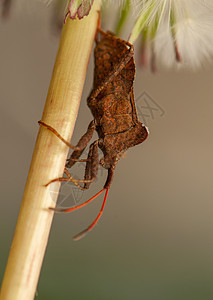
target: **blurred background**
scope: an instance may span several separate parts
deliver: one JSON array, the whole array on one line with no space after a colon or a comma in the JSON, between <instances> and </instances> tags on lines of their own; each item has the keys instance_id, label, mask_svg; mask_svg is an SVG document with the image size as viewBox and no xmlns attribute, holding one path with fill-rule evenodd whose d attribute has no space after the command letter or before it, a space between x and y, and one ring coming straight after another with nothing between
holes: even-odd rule
<instances>
[{"instance_id":1,"label":"blurred background","mask_svg":"<svg viewBox=\"0 0 213 300\"><path fill-rule=\"evenodd\" d=\"M150 137L142 144L129 150L125 158L119 162L103 215L96 228L83 239L77 242L72 241L72 237L90 224L96 216L102 203L101 196L88 206L70 214L56 214L54 220L38 286L36 299L101 299L188 300L204 300L213 299L213 241L212 236L213 220L212 216L213 206L212 198L213 192L212 178L213 162L212 158L213 148L213 102L212 67L194 72L170 70L159 67L158 73L154 75L148 70L137 69L135 84L135 95L139 118L149 127ZM38 2L31 10L30 5L12 10L9 19L2 19L0 25L1 49L0 47L1 125L1 183L0 238L1 243L0 260L0 276L2 280L18 214L38 129L37 121L41 118L60 37L52 27L52 8ZM89 191L81 193L70 184L62 186L59 202L66 206L85 201L102 188L106 178L106 171L100 170L98 178ZM85 131L92 117L85 100L91 89L93 78L93 59L91 59L72 143L75 144ZM73 175L82 177L85 169L81 163L73 169Z\"/></svg>"}]
</instances>

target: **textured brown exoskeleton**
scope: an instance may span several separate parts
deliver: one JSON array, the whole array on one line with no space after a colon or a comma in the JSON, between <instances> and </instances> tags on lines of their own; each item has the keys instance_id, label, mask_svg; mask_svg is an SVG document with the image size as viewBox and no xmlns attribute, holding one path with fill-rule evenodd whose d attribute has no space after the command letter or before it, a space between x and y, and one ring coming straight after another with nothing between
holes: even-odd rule
<instances>
[{"instance_id":1,"label":"textured brown exoskeleton","mask_svg":"<svg viewBox=\"0 0 213 300\"><path fill-rule=\"evenodd\" d=\"M75 180L65 168L65 172L68 178L58 178L51 181L72 181L82 189L87 189L97 176L99 163L108 171L108 176L105 184L102 190L86 202L76 207L66 209L56 208L52 210L63 212L68 212L84 206L95 198L105 190L106 192L102 207L96 219L90 226L75 237L76 240L93 228L102 213L110 186L112 182L115 167L121 156L127 149L143 142L148 137L148 132L145 126L138 120L134 100L133 85L135 74L135 65L133 55L133 46L129 43L116 37L110 32L105 33L99 28L96 36L95 59L94 83L92 91L87 100L88 105L95 119L89 124L87 132L84 134L75 147L66 142L53 128L40 121L41 124L53 132L69 146L74 150L66 165L67 168L72 167L78 160L84 150L88 144L95 130L98 132L99 139L94 142L90 145L88 157L86 160L85 180ZM102 151L104 156L99 161L98 152L98 146ZM84 183L84 188L79 185L80 182Z\"/></svg>"}]
</instances>

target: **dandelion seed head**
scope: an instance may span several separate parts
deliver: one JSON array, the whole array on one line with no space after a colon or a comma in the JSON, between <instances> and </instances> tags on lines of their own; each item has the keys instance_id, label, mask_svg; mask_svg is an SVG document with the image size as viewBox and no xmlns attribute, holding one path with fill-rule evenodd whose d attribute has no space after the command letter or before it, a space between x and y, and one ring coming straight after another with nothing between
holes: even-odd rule
<instances>
[{"instance_id":1,"label":"dandelion seed head","mask_svg":"<svg viewBox=\"0 0 213 300\"><path fill-rule=\"evenodd\" d=\"M142 26L142 30L149 28L155 28L154 36L149 35L145 42L149 42L155 54L165 65L169 66L174 65L191 67L195 69L211 61L213 57L213 36L212 32L213 26L213 4L211 0L146 0L133 0L139 12L139 18L143 21ZM181 63L177 62L177 58L180 54Z\"/></svg>"},{"instance_id":2,"label":"dandelion seed head","mask_svg":"<svg viewBox=\"0 0 213 300\"><path fill-rule=\"evenodd\" d=\"M147 62L147 57L160 60L167 66L175 65L179 67L187 66L195 69L212 61L213 55L213 36L212 32L213 26L213 0L129 0L133 9L133 15L140 17L140 22L136 22L135 29L133 29L129 42L134 42L141 31L145 32L143 43L145 43L142 48L144 57L142 61ZM96 0L114 11L115 9L124 5L126 0ZM58 2L63 6L66 12L70 1L68 0L37 0L33 3L43 3L47 6ZM75 3L74 10L78 11L78 5L82 4L92 6L93 0L72 0L72 3ZM25 0L18 0L17 3L20 3L20 7L30 6L28 10L32 10L30 2ZM89 13L89 8L86 12L82 13L81 17Z\"/></svg>"}]
</instances>

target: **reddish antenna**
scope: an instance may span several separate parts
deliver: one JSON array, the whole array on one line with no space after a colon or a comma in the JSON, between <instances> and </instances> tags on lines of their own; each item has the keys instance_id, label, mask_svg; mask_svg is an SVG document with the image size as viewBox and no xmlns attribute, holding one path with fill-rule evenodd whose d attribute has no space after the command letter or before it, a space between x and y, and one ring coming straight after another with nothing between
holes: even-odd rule
<instances>
[{"instance_id":1,"label":"reddish antenna","mask_svg":"<svg viewBox=\"0 0 213 300\"><path fill-rule=\"evenodd\" d=\"M73 240L78 240L85 236L90 230L92 230L97 223L101 216L103 212L109 190L109 188L104 188L88 200L85 202L77 206L70 208L57 208L59 207L54 208L50 207L50 209L56 212L65 212L65 213L73 211L82 207L86 205L92 201L97 197L105 190L107 190L106 191L103 203L98 215L97 216L93 222L84 230L79 233L73 237Z\"/></svg>"}]
</instances>

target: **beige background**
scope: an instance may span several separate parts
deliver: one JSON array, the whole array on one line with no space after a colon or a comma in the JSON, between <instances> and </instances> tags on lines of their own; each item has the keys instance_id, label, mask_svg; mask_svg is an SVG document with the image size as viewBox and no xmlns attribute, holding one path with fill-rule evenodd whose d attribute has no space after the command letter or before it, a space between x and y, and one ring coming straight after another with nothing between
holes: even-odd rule
<instances>
[{"instance_id":1,"label":"beige background","mask_svg":"<svg viewBox=\"0 0 213 300\"><path fill-rule=\"evenodd\" d=\"M193 73L189 71L169 71L161 68L155 76L149 70L143 71L138 68L135 83L135 92L136 98L144 92L148 94L144 99L150 103L149 95L165 111L162 117L157 105L153 120L148 109L144 108L143 113L149 116L146 120L150 133L148 140L141 145L129 150L125 158L120 161L103 216L98 225L87 237L78 242L72 242L72 236L82 230L95 218L102 201L101 197L89 206L71 214L55 216L47 251L38 288L38 299L79 299L88 299L205 300L213 298L213 261L212 257L213 247L212 233L213 225L212 181L213 125L213 89L212 80L213 70L210 66L207 70L202 70ZM37 9L42 9L41 15L34 11L13 12L9 21L0 23L0 31L1 45L0 49L1 123L1 191L0 236L1 245L0 260L0 273L2 278L14 230L38 128L37 121L41 118L58 44L58 37L50 33L48 14L48 10L39 5ZM80 110L73 139L74 144L83 133L91 119L91 114L86 104L86 98L91 88L93 73L93 66L90 62ZM103 186L106 173L101 171L97 182L92 185L91 190L84 193L81 200L85 201ZM68 206L73 204L73 193L72 186L64 186L60 202L66 194L71 195L63 204ZM73 171L76 176L83 177L83 165L75 167ZM143 98L136 103L139 109L145 103Z\"/></svg>"}]
</instances>

